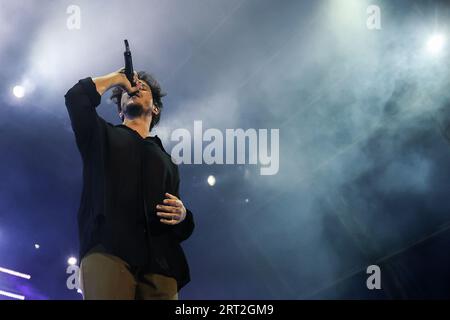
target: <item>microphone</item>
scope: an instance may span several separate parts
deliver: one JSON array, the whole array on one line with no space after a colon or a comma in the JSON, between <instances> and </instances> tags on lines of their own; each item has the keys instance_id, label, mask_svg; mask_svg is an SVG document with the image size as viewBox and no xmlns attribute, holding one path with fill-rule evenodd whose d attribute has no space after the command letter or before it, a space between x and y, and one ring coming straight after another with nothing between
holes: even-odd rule
<instances>
[{"instance_id":1,"label":"microphone","mask_svg":"<svg viewBox=\"0 0 450 320\"><path fill-rule=\"evenodd\" d=\"M136 85L134 81L134 73L132 59L131 52L129 48L129 45L128 40L124 39L125 47L124 57L125 63L125 74L127 78L130 82L133 87L137 86Z\"/></svg>"}]
</instances>

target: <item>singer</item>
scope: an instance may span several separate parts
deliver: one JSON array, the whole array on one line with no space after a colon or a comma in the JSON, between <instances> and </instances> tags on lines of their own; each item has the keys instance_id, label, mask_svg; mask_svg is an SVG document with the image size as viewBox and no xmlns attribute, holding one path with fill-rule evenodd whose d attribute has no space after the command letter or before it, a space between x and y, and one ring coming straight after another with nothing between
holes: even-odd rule
<instances>
[{"instance_id":1,"label":"singer","mask_svg":"<svg viewBox=\"0 0 450 320\"><path fill-rule=\"evenodd\" d=\"M170 156L164 149L160 137L150 135L151 130L159 121L163 106L162 99L164 95L157 81L147 72L132 72L134 85L127 77L124 68L101 77L81 79L66 93L65 100L76 142L83 164L83 186L78 216L81 266L80 271L80 284L84 299L134 299L138 300L161 299L178 300L178 291L190 281L189 267L180 243L190 237L194 229L194 219L191 211L186 209L179 195L180 179L177 165L172 162ZM111 99L117 107L122 124L116 125L107 122L97 114L96 107L100 104L102 94L113 88Z\"/></svg>"}]
</instances>

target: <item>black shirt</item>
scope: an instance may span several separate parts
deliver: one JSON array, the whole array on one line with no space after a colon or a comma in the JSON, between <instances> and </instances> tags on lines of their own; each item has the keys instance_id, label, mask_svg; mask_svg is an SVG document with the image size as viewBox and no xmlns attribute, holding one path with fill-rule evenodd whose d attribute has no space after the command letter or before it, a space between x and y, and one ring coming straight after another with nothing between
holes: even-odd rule
<instances>
[{"instance_id":1,"label":"black shirt","mask_svg":"<svg viewBox=\"0 0 450 320\"><path fill-rule=\"evenodd\" d=\"M180 244L193 233L194 223L192 212L187 210L186 219L177 225L166 225L159 221L160 217L156 215L156 204L162 204L166 192L179 196L180 179L177 165L173 163L170 156L164 149L158 136L143 138L134 130L124 125L112 125L97 115L96 108L102 100L90 76L81 80L66 93L65 100L77 144L83 163L83 187L78 216L78 221L81 259L91 248L100 244L110 253L120 257L133 267L137 267L148 272L158 273L176 278L179 290L190 281L189 268Z\"/></svg>"}]
</instances>

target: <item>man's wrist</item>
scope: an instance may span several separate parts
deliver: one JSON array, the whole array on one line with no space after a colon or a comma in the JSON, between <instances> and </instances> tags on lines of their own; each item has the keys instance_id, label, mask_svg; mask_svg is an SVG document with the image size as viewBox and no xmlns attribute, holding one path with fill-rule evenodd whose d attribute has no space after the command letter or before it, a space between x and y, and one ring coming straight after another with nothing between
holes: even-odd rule
<instances>
[{"instance_id":1,"label":"man's wrist","mask_svg":"<svg viewBox=\"0 0 450 320\"><path fill-rule=\"evenodd\" d=\"M111 88L115 86L120 85L121 78L119 74L115 73L111 73L104 76L96 77L92 79L96 87L97 91L100 95L102 95Z\"/></svg>"}]
</instances>

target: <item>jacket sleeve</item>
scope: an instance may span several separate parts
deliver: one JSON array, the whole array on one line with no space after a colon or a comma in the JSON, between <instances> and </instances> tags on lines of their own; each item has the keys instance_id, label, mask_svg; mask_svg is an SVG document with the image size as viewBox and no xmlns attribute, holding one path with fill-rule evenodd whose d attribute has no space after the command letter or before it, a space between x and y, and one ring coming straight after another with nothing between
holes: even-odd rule
<instances>
[{"instance_id":1,"label":"jacket sleeve","mask_svg":"<svg viewBox=\"0 0 450 320\"><path fill-rule=\"evenodd\" d=\"M94 83L90 77L79 80L65 95L65 103L70 117L71 125L75 135L77 145L81 153L85 151L91 140L93 133L98 125L98 116L95 108L101 103L101 96L97 91Z\"/></svg>"},{"instance_id":2,"label":"jacket sleeve","mask_svg":"<svg viewBox=\"0 0 450 320\"><path fill-rule=\"evenodd\" d=\"M193 216L192 212L188 209L186 207L186 215L185 219L181 222L172 226L171 225L172 231L173 233L179 242L181 242L189 238L193 232L195 225ZM180 181L178 177L178 181L176 185L176 189L175 196L176 196L181 199L179 195L179 189Z\"/></svg>"}]
</instances>

